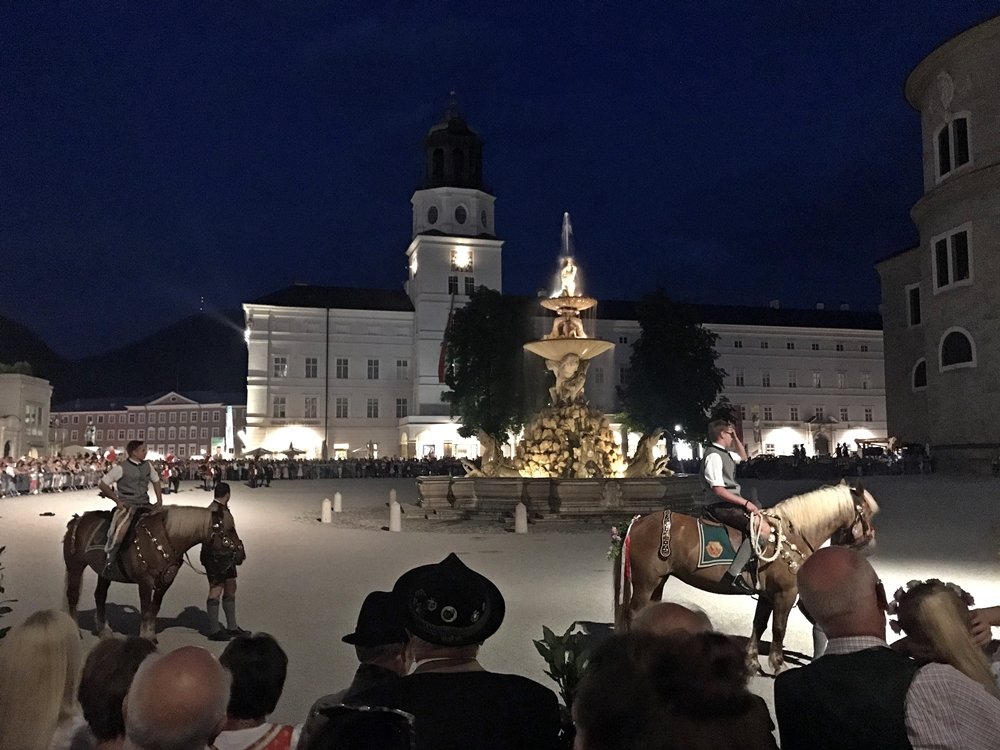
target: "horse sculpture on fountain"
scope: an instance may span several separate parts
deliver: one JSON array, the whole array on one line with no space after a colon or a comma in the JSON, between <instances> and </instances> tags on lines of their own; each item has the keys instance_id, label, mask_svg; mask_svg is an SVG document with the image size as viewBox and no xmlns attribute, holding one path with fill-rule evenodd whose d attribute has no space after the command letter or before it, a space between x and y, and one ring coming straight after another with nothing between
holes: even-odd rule
<instances>
[{"instance_id":1,"label":"horse sculpture on fountain","mask_svg":"<svg viewBox=\"0 0 1000 750\"><path fill-rule=\"evenodd\" d=\"M797 597L797 570L808 556L836 534L838 543L858 548L874 543L875 530L870 519L878 512L878 504L867 490L842 483L789 498L762 512L766 516L774 531L771 541L759 553L758 600L746 656L752 667L758 670L758 644L770 617L772 634L769 664L775 675L784 668L783 643L788 617ZM719 582L729 563L722 554L726 538L707 540L706 528L720 529L719 524L666 510L637 518L631 523L623 541L621 557L614 570L615 622L617 630L628 629L635 612L650 601L661 599L664 585L671 575L699 589L720 594L739 593ZM734 551L740 544L742 532L726 527L721 527Z\"/></svg>"},{"instance_id":2,"label":"horse sculpture on fountain","mask_svg":"<svg viewBox=\"0 0 1000 750\"><path fill-rule=\"evenodd\" d=\"M131 583L138 585L142 624L139 635L156 643L156 618L164 596L182 565L184 553L197 544L209 545L209 555L221 568L241 563L245 557L243 545L237 533L230 513L207 508L186 506L168 506L140 515L121 546L117 563L106 569L104 545L111 517L111 511L90 511L69 521L63 543L64 560L66 568L66 594L69 613L75 620L83 572L89 566L99 575L95 591L95 632L102 636L110 635L105 610L107 593L112 581Z\"/></svg>"}]
</instances>

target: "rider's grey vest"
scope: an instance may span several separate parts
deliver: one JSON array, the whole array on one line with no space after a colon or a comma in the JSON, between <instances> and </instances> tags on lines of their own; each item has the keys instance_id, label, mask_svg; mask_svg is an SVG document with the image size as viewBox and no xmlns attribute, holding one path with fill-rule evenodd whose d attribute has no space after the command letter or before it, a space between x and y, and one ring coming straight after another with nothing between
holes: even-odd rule
<instances>
[{"instance_id":1,"label":"rider's grey vest","mask_svg":"<svg viewBox=\"0 0 1000 750\"><path fill-rule=\"evenodd\" d=\"M724 484L725 488L737 495L741 495L741 488L740 484L736 482L735 476L736 464L729 452L712 444L706 448L703 460L703 466L709 455L714 453L719 455L722 461L722 471ZM704 488L705 499L710 502L717 499L704 477L704 473L702 473L702 483Z\"/></svg>"},{"instance_id":2,"label":"rider's grey vest","mask_svg":"<svg viewBox=\"0 0 1000 750\"><path fill-rule=\"evenodd\" d=\"M122 503L129 505L146 505L150 503L148 492L148 488L150 480L151 466L148 461L144 461L137 465L126 459L122 464L122 475L118 480L116 484L118 496Z\"/></svg>"}]
</instances>

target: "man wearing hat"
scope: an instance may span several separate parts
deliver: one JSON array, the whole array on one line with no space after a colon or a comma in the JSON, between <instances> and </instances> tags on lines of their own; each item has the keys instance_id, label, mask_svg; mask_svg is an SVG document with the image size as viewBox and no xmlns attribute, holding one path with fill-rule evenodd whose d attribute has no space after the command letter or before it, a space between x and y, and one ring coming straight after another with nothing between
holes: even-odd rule
<instances>
[{"instance_id":1,"label":"man wearing hat","mask_svg":"<svg viewBox=\"0 0 1000 750\"><path fill-rule=\"evenodd\" d=\"M552 690L525 677L486 671L477 659L481 644L498 630L504 618L505 602L499 590L490 580L469 568L453 553L440 563L418 567L402 575L392 589L404 611L415 667L409 676L367 690L351 698L352 704L396 708L415 716L417 750L448 750L475 747L479 750L549 750L558 747L560 720L558 701Z\"/></svg>"},{"instance_id":2,"label":"man wearing hat","mask_svg":"<svg viewBox=\"0 0 1000 750\"><path fill-rule=\"evenodd\" d=\"M349 687L339 692L323 696L316 701L311 708L300 736L299 747L307 747L311 737L315 736L326 722L322 709L348 702L357 694L387 682L396 681L409 671L412 661L407 647L409 639L405 626L402 609L396 596L390 592L374 591L367 595L360 610L355 631L342 637L343 642L353 645L360 664Z\"/></svg>"}]
</instances>

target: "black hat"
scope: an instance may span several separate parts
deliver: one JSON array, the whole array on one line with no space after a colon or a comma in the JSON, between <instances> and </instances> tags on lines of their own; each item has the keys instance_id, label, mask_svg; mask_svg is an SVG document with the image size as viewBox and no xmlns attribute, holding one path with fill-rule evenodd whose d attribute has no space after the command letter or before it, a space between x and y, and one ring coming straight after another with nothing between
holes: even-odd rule
<instances>
[{"instance_id":1,"label":"black hat","mask_svg":"<svg viewBox=\"0 0 1000 750\"><path fill-rule=\"evenodd\" d=\"M410 640L405 627L404 612L397 597L392 592L374 591L366 596L359 613L355 632L342 637L342 641L353 645L364 646L374 646L401 643L406 643Z\"/></svg>"},{"instance_id":2,"label":"black hat","mask_svg":"<svg viewBox=\"0 0 1000 750\"><path fill-rule=\"evenodd\" d=\"M498 588L487 578L467 567L455 554L451 553L440 563L422 566L410 570L398 579L393 590L404 606L410 633L430 643L445 646L461 646L480 643L497 631L504 618L505 602Z\"/></svg>"}]
</instances>

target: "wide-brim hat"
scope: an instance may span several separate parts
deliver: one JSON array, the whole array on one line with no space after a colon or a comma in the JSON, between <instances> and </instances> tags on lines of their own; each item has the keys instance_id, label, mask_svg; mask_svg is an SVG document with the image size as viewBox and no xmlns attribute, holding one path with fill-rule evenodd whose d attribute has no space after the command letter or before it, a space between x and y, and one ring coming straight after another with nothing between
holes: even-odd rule
<instances>
[{"instance_id":1,"label":"wide-brim hat","mask_svg":"<svg viewBox=\"0 0 1000 750\"><path fill-rule=\"evenodd\" d=\"M443 646L461 646L481 643L498 630L505 615L505 602L499 590L489 579L466 566L456 554L452 553L439 563L417 567L402 575L395 584L393 590L404 608L410 633L430 643Z\"/></svg>"},{"instance_id":2,"label":"wide-brim hat","mask_svg":"<svg viewBox=\"0 0 1000 750\"><path fill-rule=\"evenodd\" d=\"M342 637L341 641L358 646L376 646L409 642L409 637L406 627L404 611L397 596L390 592L374 591L367 595L360 610L355 631Z\"/></svg>"}]
</instances>

